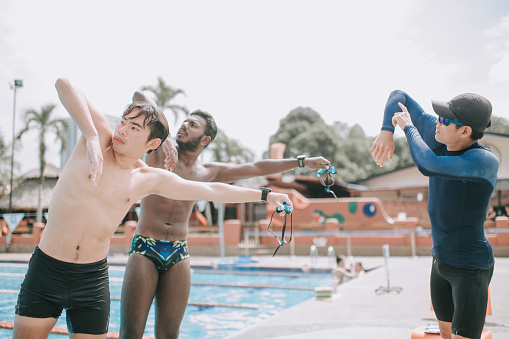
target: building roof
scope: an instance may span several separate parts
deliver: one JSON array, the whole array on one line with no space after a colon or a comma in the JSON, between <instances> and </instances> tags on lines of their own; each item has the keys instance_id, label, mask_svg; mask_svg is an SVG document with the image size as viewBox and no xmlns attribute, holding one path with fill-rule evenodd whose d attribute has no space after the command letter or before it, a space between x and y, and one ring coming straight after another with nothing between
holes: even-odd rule
<instances>
[{"instance_id":1,"label":"building roof","mask_svg":"<svg viewBox=\"0 0 509 339\"><path fill-rule=\"evenodd\" d=\"M12 194L12 207L13 211L18 210L36 210L38 206L39 173L39 169L34 169L21 176L22 182L13 189ZM48 209L52 191L54 188L62 170L51 164L47 164L44 173L45 180L43 185L41 194L42 206L43 209ZM0 210L8 212L10 196L8 193L0 199Z\"/></svg>"}]
</instances>

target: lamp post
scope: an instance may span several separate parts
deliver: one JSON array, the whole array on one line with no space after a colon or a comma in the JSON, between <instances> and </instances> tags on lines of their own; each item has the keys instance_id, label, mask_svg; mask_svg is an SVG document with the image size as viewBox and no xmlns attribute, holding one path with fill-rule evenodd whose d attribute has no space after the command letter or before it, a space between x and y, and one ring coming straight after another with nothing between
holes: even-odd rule
<instances>
[{"instance_id":1,"label":"lamp post","mask_svg":"<svg viewBox=\"0 0 509 339\"><path fill-rule=\"evenodd\" d=\"M23 87L23 81L18 79L14 81L14 85L10 87L12 88L14 92L13 111L12 134L13 132L12 139L12 145L11 162L10 183L9 209L9 213L12 213L12 202L13 180L13 175L14 157L14 153L15 131L15 123L16 101L16 95L17 89Z\"/></svg>"}]
</instances>

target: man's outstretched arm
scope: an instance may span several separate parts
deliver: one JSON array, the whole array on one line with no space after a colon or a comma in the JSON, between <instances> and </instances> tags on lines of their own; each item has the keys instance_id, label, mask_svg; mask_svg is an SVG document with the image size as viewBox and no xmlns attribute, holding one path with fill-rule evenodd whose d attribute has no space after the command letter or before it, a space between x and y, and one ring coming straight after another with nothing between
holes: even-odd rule
<instances>
[{"instance_id":1,"label":"man's outstretched arm","mask_svg":"<svg viewBox=\"0 0 509 339\"><path fill-rule=\"evenodd\" d=\"M215 180L213 181L224 182L233 182L242 179L256 176L260 176L278 173L300 167L299 160L297 159L265 159L255 162L235 165L220 163L210 163L205 165L216 171ZM329 161L323 157L307 157L300 161L304 167L308 167L312 169L326 169L331 165Z\"/></svg>"},{"instance_id":2,"label":"man's outstretched arm","mask_svg":"<svg viewBox=\"0 0 509 339\"><path fill-rule=\"evenodd\" d=\"M157 194L173 200L205 200L228 203L237 203L259 201L262 199L262 191L254 189L240 187L223 183L198 182L184 179L173 173L157 168L147 167L145 170L146 178L144 181L144 187L149 190L148 194ZM274 192L270 192L267 196L267 202L273 206L281 208L284 211L283 203L287 203L293 211L293 205L288 195Z\"/></svg>"}]
</instances>

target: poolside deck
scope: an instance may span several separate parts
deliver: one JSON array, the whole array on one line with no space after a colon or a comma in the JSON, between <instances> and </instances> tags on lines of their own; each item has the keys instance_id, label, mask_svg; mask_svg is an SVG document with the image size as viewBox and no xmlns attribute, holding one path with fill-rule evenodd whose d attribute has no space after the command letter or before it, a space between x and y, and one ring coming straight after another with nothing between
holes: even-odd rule
<instances>
[{"instance_id":1,"label":"poolside deck","mask_svg":"<svg viewBox=\"0 0 509 339\"><path fill-rule=\"evenodd\" d=\"M383 257L357 257L363 264L365 268L381 267L353 280L338 286L337 295L330 301L308 300L240 332L229 336L228 339L261 339L265 338L294 339L318 338L322 339L337 338L346 338L409 339L414 328L436 322L434 314L430 309L429 284L429 276L431 264L431 257L389 257L390 287L402 287L401 293L375 293L376 288L388 286ZM492 330L494 339L509 339L509 289L507 285L509 281L509 257L497 257L494 275L490 287L492 311L493 315L487 317L485 329ZM288 256L253 256L253 266L280 268L300 268L311 265L309 256L292 257ZM203 257L195 256L190 258L193 266L212 266L225 260L217 257ZM0 262L26 262L31 254L9 253L0 253ZM128 258L124 254L108 255L108 259L111 264L124 264ZM327 256L318 257L317 268L328 268Z\"/></svg>"}]
</instances>

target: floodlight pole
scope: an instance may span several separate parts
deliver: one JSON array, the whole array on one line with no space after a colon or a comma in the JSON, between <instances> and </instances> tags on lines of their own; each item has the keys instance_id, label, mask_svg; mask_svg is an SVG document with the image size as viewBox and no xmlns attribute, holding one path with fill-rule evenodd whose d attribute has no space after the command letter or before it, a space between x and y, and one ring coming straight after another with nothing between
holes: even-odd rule
<instances>
[{"instance_id":1,"label":"floodlight pole","mask_svg":"<svg viewBox=\"0 0 509 339\"><path fill-rule=\"evenodd\" d=\"M13 89L14 93L13 107L13 111L12 134L13 132L12 139L12 147L11 160L10 183L9 207L9 213L12 213L12 202L13 180L13 175L14 157L14 153L15 131L15 124L16 102L16 95L17 89L22 87L23 85L23 81L18 79L19 80L14 80L14 85L12 86L11 84L11 89Z\"/></svg>"}]
</instances>

